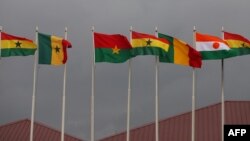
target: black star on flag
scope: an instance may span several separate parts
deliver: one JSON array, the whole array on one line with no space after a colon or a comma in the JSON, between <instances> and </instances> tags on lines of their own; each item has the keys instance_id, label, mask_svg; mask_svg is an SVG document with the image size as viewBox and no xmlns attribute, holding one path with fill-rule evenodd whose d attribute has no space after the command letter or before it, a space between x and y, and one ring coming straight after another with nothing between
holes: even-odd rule
<instances>
[{"instance_id":1,"label":"black star on flag","mask_svg":"<svg viewBox=\"0 0 250 141\"><path fill-rule=\"evenodd\" d=\"M22 43L18 41L14 44L16 44L16 48L21 48L21 45Z\"/></svg>"},{"instance_id":2,"label":"black star on flag","mask_svg":"<svg viewBox=\"0 0 250 141\"><path fill-rule=\"evenodd\" d=\"M56 53L59 53L60 51L60 49L57 45L55 48Z\"/></svg>"},{"instance_id":3,"label":"black star on flag","mask_svg":"<svg viewBox=\"0 0 250 141\"><path fill-rule=\"evenodd\" d=\"M152 42L149 38L146 42L146 45L149 46L150 46Z\"/></svg>"}]
</instances>

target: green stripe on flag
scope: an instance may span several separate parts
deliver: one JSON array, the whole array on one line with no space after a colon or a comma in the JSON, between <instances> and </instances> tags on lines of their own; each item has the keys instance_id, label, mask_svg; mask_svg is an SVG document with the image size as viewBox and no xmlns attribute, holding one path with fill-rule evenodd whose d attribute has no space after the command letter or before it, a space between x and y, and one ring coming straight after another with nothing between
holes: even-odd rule
<instances>
[{"instance_id":1,"label":"green stripe on flag","mask_svg":"<svg viewBox=\"0 0 250 141\"><path fill-rule=\"evenodd\" d=\"M119 54L113 52L113 50L109 48L95 48L95 62L103 62L118 63L122 63L126 61L131 58L130 51L130 49L121 49L119 50Z\"/></svg>"},{"instance_id":2,"label":"green stripe on flag","mask_svg":"<svg viewBox=\"0 0 250 141\"><path fill-rule=\"evenodd\" d=\"M152 46L148 47L136 47L131 49L131 54L133 57L139 55L153 55L160 56L164 56L168 53L166 51L161 48L157 47L153 47Z\"/></svg>"},{"instance_id":3,"label":"green stripe on flag","mask_svg":"<svg viewBox=\"0 0 250 141\"><path fill-rule=\"evenodd\" d=\"M38 35L39 49L39 64L51 64L52 49L51 44L51 36L39 33Z\"/></svg>"},{"instance_id":4,"label":"green stripe on flag","mask_svg":"<svg viewBox=\"0 0 250 141\"><path fill-rule=\"evenodd\" d=\"M17 48L11 48L7 49L1 49L1 57L17 56L23 56L34 55L36 50L37 49L31 49Z\"/></svg>"}]
</instances>

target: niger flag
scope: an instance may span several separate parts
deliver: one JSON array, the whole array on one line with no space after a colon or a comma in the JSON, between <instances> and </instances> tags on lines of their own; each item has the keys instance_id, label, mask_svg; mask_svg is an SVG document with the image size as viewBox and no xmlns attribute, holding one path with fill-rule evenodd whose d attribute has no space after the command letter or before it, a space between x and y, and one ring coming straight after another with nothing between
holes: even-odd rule
<instances>
[{"instance_id":1,"label":"niger flag","mask_svg":"<svg viewBox=\"0 0 250 141\"><path fill-rule=\"evenodd\" d=\"M47 35L42 33L38 33L39 51L39 64L57 65L61 65L66 63L67 59L67 48L71 48L71 43L68 41L56 36Z\"/></svg>"},{"instance_id":2,"label":"niger flag","mask_svg":"<svg viewBox=\"0 0 250 141\"><path fill-rule=\"evenodd\" d=\"M95 55L95 62L101 62L118 63L122 63L126 61L131 58L130 50L132 49L131 45L126 37L122 35L118 34L114 34L108 35L109 34L96 33L95 31L94 35L94 39Z\"/></svg>"},{"instance_id":3,"label":"niger flag","mask_svg":"<svg viewBox=\"0 0 250 141\"><path fill-rule=\"evenodd\" d=\"M204 34L196 33L196 49L201 53L203 61L204 60L210 60L221 59L230 57L229 51L230 49L226 42L219 38L218 37Z\"/></svg>"},{"instance_id":4,"label":"niger flag","mask_svg":"<svg viewBox=\"0 0 250 141\"><path fill-rule=\"evenodd\" d=\"M0 45L1 53L1 57L17 56L21 56L34 55L35 52L37 48L35 43L33 43L33 41L29 39L23 38L25 37L20 37L11 35L4 32L1 32L1 47Z\"/></svg>"},{"instance_id":5,"label":"niger flag","mask_svg":"<svg viewBox=\"0 0 250 141\"><path fill-rule=\"evenodd\" d=\"M167 40L155 37L154 35L144 34L145 33L140 33L133 31L132 32L132 44L133 50L132 48L131 52L133 56L142 55L150 55L165 56L169 49L169 43Z\"/></svg>"},{"instance_id":6,"label":"niger flag","mask_svg":"<svg viewBox=\"0 0 250 141\"><path fill-rule=\"evenodd\" d=\"M158 36L159 38L167 40L170 44L169 50L166 56L160 56L159 58L160 62L166 62L180 65L189 66L197 68L201 68L202 62L201 54L190 46L185 42L179 39L166 35L159 33L158 32Z\"/></svg>"},{"instance_id":7,"label":"niger flag","mask_svg":"<svg viewBox=\"0 0 250 141\"><path fill-rule=\"evenodd\" d=\"M246 38L240 35L232 33L226 32L224 32L224 40L226 41L230 48L230 52L232 56L239 56L243 55L250 54L250 41Z\"/></svg>"}]
</instances>

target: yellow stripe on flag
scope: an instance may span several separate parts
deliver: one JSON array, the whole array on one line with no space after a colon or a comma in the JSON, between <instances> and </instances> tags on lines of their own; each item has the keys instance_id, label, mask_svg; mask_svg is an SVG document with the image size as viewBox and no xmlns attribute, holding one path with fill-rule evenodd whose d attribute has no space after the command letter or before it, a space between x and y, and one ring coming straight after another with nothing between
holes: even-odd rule
<instances>
[{"instance_id":1,"label":"yellow stripe on flag","mask_svg":"<svg viewBox=\"0 0 250 141\"><path fill-rule=\"evenodd\" d=\"M188 52L189 54L189 48L184 44L180 41L175 39L174 40L174 62L175 64L188 65L189 67L189 57Z\"/></svg>"},{"instance_id":2,"label":"yellow stripe on flag","mask_svg":"<svg viewBox=\"0 0 250 141\"><path fill-rule=\"evenodd\" d=\"M31 49L36 49L36 44L33 43L33 42L21 40L2 40L1 43L1 47L2 49L17 48L17 44L15 43L19 43L20 44L20 48Z\"/></svg>"},{"instance_id":3,"label":"yellow stripe on flag","mask_svg":"<svg viewBox=\"0 0 250 141\"><path fill-rule=\"evenodd\" d=\"M167 52L169 48L169 44L167 44L159 40L156 40L151 38L142 38L140 39L133 39L132 42L132 46L133 48L142 47L148 46L147 43L148 40L150 39L151 43L149 47L151 46L153 47L157 47L161 48Z\"/></svg>"},{"instance_id":4,"label":"yellow stripe on flag","mask_svg":"<svg viewBox=\"0 0 250 141\"><path fill-rule=\"evenodd\" d=\"M225 40L228 44L230 48L250 48L250 44L246 42L239 40Z\"/></svg>"},{"instance_id":5,"label":"yellow stripe on flag","mask_svg":"<svg viewBox=\"0 0 250 141\"><path fill-rule=\"evenodd\" d=\"M63 49L62 42L62 38L57 37L55 36L51 36L51 43L52 49L51 64L54 65L59 65L63 64L63 56L64 58Z\"/></svg>"}]
</instances>

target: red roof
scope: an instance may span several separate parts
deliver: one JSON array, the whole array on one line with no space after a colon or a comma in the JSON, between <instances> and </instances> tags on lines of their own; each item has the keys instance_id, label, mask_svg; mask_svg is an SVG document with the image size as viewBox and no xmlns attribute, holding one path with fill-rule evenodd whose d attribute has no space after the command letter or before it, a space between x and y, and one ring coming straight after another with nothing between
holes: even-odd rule
<instances>
[{"instance_id":1,"label":"red roof","mask_svg":"<svg viewBox=\"0 0 250 141\"><path fill-rule=\"evenodd\" d=\"M207 107L196 110L196 141L221 141L221 104L216 104ZM159 141L191 141L191 112L183 114L160 121L159 126ZM229 101L225 103L225 124L250 124L250 101ZM130 141L155 141L155 124L153 123L131 130L131 136ZM119 134L99 140L102 141L126 141L126 132L124 132Z\"/></svg>"},{"instance_id":2,"label":"red roof","mask_svg":"<svg viewBox=\"0 0 250 141\"><path fill-rule=\"evenodd\" d=\"M28 119L24 119L26 120L22 120L11 123L4 125L0 126L0 141L29 141L30 129L30 120ZM34 124L34 141L60 141L60 137L61 137L60 131L58 131L47 126L43 124L36 122ZM76 138L69 135L65 134L65 141L83 141L80 139Z\"/></svg>"}]
</instances>

